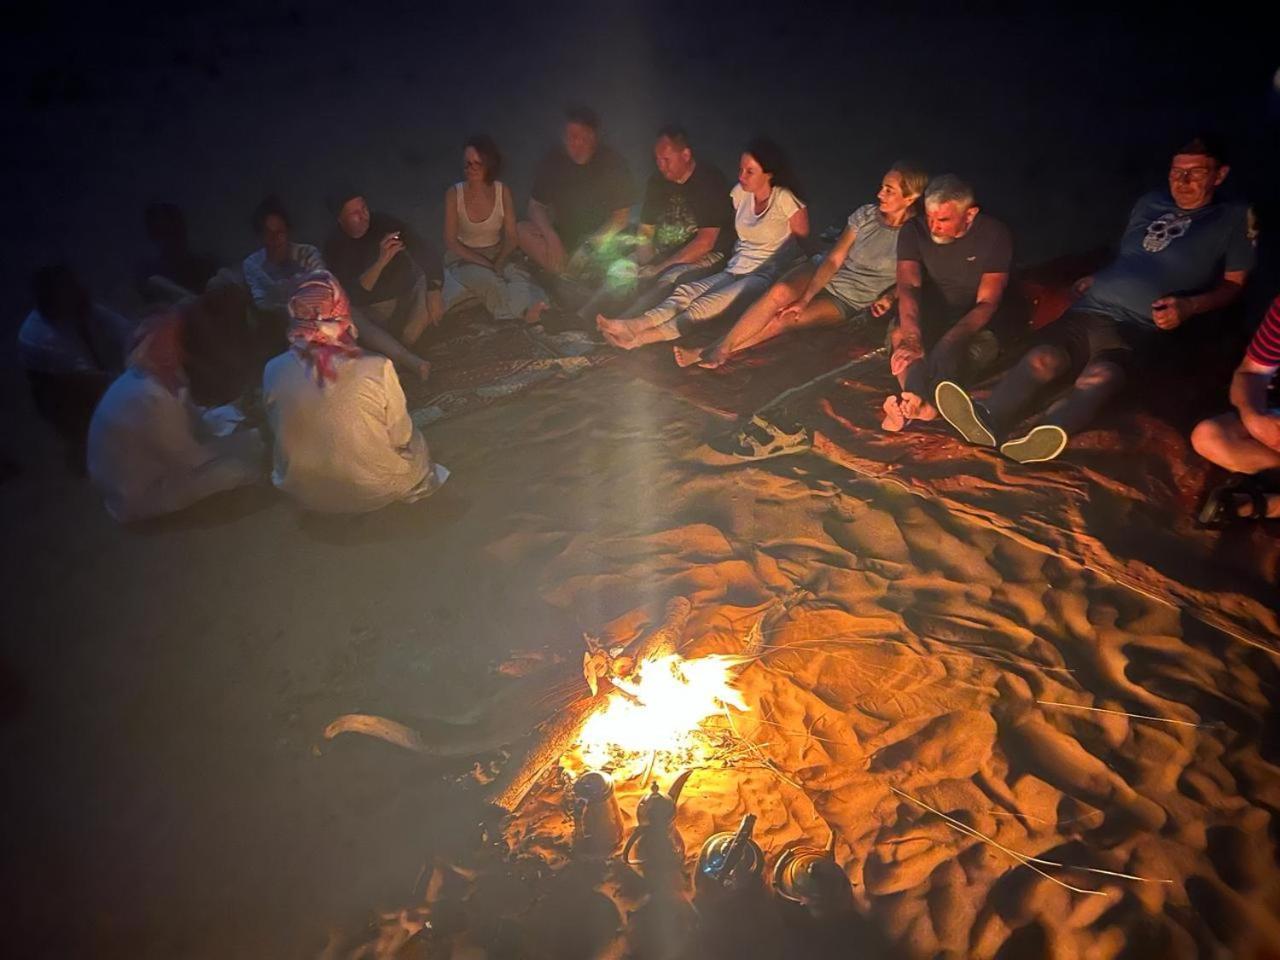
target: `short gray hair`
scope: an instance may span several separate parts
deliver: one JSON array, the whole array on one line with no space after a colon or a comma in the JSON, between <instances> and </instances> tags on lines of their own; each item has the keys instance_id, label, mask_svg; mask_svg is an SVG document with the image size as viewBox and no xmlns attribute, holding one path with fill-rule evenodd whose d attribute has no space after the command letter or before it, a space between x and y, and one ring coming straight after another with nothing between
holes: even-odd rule
<instances>
[{"instance_id":1,"label":"short gray hair","mask_svg":"<svg viewBox=\"0 0 1280 960\"><path fill-rule=\"evenodd\" d=\"M924 194L924 203L927 208L949 203L954 203L963 209L973 206L975 199L972 187L954 174L943 174L933 179L928 185Z\"/></svg>"}]
</instances>

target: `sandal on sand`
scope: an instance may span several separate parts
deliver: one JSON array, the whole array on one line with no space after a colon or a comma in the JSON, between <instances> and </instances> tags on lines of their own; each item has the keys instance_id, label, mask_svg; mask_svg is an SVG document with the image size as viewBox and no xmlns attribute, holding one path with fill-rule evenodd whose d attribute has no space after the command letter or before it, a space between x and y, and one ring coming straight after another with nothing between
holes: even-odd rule
<instances>
[{"instance_id":1,"label":"sandal on sand","mask_svg":"<svg viewBox=\"0 0 1280 960\"><path fill-rule=\"evenodd\" d=\"M1219 530L1236 523L1267 519L1266 489L1256 476L1238 474L1231 477L1208 493L1196 519L1197 525L1203 529ZM1252 514L1244 515L1239 511L1246 505L1252 507Z\"/></svg>"},{"instance_id":2,"label":"sandal on sand","mask_svg":"<svg viewBox=\"0 0 1280 960\"><path fill-rule=\"evenodd\" d=\"M995 433L984 421L966 391L956 383L949 381L941 381L935 389L935 407L953 428L969 443L994 448L997 444Z\"/></svg>"},{"instance_id":3,"label":"sandal on sand","mask_svg":"<svg viewBox=\"0 0 1280 960\"><path fill-rule=\"evenodd\" d=\"M1009 440L1000 446L1000 453L1010 459L1020 463L1029 463L1042 462L1054 459L1066 448L1069 437L1060 426L1043 424L1035 427L1022 437Z\"/></svg>"},{"instance_id":4,"label":"sandal on sand","mask_svg":"<svg viewBox=\"0 0 1280 960\"><path fill-rule=\"evenodd\" d=\"M732 440L728 446L720 448L720 452L738 461L754 461L807 452L812 446L812 440L807 429L802 425L790 433L759 415L755 415Z\"/></svg>"}]
</instances>

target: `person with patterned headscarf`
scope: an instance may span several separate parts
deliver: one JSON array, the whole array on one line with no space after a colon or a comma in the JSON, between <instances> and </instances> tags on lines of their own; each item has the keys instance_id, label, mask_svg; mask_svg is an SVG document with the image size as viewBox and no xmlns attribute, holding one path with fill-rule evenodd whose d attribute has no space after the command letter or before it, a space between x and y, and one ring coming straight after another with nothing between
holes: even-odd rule
<instances>
[{"instance_id":1,"label":"person with patterned headscarf","mask_svg":"<svg viewBox=\"0 0 1280 960\"><path fill-rule=\"evenodd\" d=\"M203 297L151 317L140 328L125 372L111 384L92 416L88 436L88 473L113 518L124 523L176 512L215 493L258 482L265 475L265 444L256 429L227 432L228 419L194 405L189 393L190 328Z\"/></svg>"},{"instance_id":2,"label":"person with patterned headscarf","mask_svg":"<svg viewBox=\"0 0 1280 960\"><path fill-rule=\"evenodd\" d=\"M448 477L448 470L431 461L425 440L409 418L404 392L390 359L359 349L346 292L331 273L320 271L302 277L290 301L289 350L269 361L264 372L263 401L274 438L273 483L305 508L322 512L353 513L372 511L396 501L412 501L430 494Z\"/></svg>"}]
</instances>

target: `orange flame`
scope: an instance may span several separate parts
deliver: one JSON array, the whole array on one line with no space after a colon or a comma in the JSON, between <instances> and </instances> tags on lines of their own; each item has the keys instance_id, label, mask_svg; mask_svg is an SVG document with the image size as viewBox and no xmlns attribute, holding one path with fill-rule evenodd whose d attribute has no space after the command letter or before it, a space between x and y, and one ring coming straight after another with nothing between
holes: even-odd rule
<instances>
[{"instance_id":1,"label":"orange flame","mask_svg":"<svg viewBox=\"0 0 1280 960\"><path fill-rule=\"evenodd\" d=\"M594 768L617 767L620 756L624 761L644 760L651 755L681 755L683 764L699 759L700 729L706 720L728 708L747 709L739 691L733 685L733 668L741 663L739 658L717 654L689 660L674 654L655 658L640 665L630 678L612 681L623 693L614 693L606 707L587 720L579 740L578 751L583 762Z\"/></svg>"}]
</instances>

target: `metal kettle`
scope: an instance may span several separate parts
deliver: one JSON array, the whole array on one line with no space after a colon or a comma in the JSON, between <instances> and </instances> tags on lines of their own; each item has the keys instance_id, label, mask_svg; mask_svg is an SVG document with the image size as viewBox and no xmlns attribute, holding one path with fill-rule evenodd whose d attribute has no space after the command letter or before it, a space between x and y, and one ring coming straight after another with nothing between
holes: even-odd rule
<instances>
[{"instance_id":1,"label":"metal kettle","mask_svg":"<svg viewBox=\"0 0 1280 960\"><path fill-rule=\"evenodd\" d=\"M846 874L835 858L835 838L834 833L826 850L800 845L784 851L775 864L771 877L771 885L774 893L780 900L803 907L810 916L816 919L822 919L843 914L853 908L852 889Z\"/></svg>"},{"instance_id":2,"label":"metal kettle","mask_svg":"<svg viewBox=\"0 0 1280 960\"><path fill-rule=\"evenodd\" d=\"M678 776L667 794L662 793L656 781L650 782L650 792L641 798L636 807L637 824L623 848L622 859L626 864L644 869L659 866L679 866L683 864L685 852L683 839L675 826L679 797L693 770L688 770Z\"/></svg>"},{"instance_id":3,"label":"metal kettle","mask_svg":"<svg viewBox=\"0 0 1280 960\"><path fill-rule=\"evenodd\" d=\"M616 851L622 835L622 823L611 776L603 772L591 770L581 774L573 784L573 822L574 826L572 847L574 855L591 860L605 860Z\"/></svg>"},{"instance_id":4,"label":"metal kettle","mask_svg":"<svg viewBox=\"0 0 1280 960\"><path fill-rule=\"evenodd\" d=\"M759 886L764 864L764 853L751 836L757 817L749 813L744 816L736 833L720 833L709 837L702 846L695 875L695 890L700 894L717 896L723 893L736 894L755 889Z\"/></svg>"}]
</instances>

